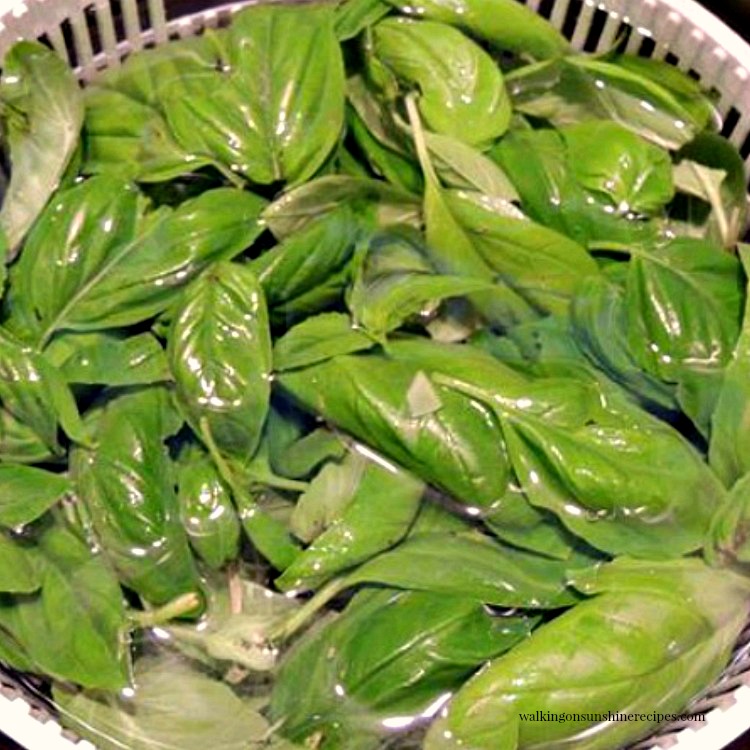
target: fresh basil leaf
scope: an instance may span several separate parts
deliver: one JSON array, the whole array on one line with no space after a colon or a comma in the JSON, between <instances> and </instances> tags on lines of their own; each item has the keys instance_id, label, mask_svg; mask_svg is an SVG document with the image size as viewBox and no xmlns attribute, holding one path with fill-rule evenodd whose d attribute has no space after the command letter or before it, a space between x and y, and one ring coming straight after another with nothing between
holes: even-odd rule
<instances>
[{"instance_id":1,"label":"fresh basil leaf","mask_svg":"<svg viewBox=\"0 0 750 750\"><path fill-rule=\"evenodd\" d=\"M736 482L713 516L706 538L704 549L705 559L713 566L733 569L740 573L746 574L750 563L750 548L748 544L748 532L750 528L750 476L745 475Z\"/></svg>"},{"instance_id":2,"label":"fresh basil leaf","mask_svg":"<svg viewBox=\"0 0 750 750\"><path fill-rule=\"evenodd\" d=\"M95 330L138 323L166 309L179 295L181 288L212 262L231 258L247 248L261 232L257 219L264 202L252 194L229 188L212 190L186 202L173 211L164 208L139 220L137 193L125 183L113 178L103 176L93 178L61 194L36 224L18 268L19 293L23 293L38 320L39 340L45 345L56 332L64 329ZM56 250L52 260L49 252L50 244ZM79 251L84 242L86 253Z\"/></svg>"},{"instance_id":3,"label":"fresh basil leaf","mask_svg":"<svg viewBox=\"0 0 750 750\"><path fill-rule=\"evenodd\" d=\"M122 637L126 622L122 593L114 575L101 556L93 553L83 542L60 526L53 525L44 530L39 539L38 550L43 560L41 592L32 596L15 597L8 595L0 596L0 626L11 634L28 654L35 670L59 679L74 682L87 687L116 690L126 686L128 674Z\"/></svg>"},{"instance_id":4,"label":"fresh basil leaf","mask_svg":"<svg viewBox=\"0 0 750 750\"><path fill-rule=\"evenodd\" d=\"M64 723L79 735L96 743L102 750L152 750L157 747L179 747L185 750L202 750L208 745L216 745L227 750L243 750L263 747L269 728L267 721L243 702L225 683L195 671L174 658L144 657L137 662L134 676L136 688L134 697L100 696L94 693L76 692L62 685L54 685L55 702L61 706Z\"/></svg>"},{"instance_id":5,"label":"fresh basil leaf","mask_svg":"<svg viewBox=\"0 0 750 750\"><path fill-rule=\"evenodd\" d=\"M90 450L76 449L71 458L71 471L77 492L89 515L95 536L123 582L152 604L159 605L198 589L197 573L189 550L187 537L181 523L171 464L163 441L168 413L168 393L161 387L152 387L113 398L105 405L95 425L96 448Z\"/></svg>"},{"instance_id":6,"label":"fresh basil leaf","mask_svg":"<svg viewBox=\"0 0 750 750\"><path fill-rule=\"evenodd\" d=\"M146 333L128 336L111 332L95 332L88 334L66 334L55 337L45 351L45 357L58 367L67 382L82 384L102 384L110 386L126 386L147 385L169 380L171 376L163 348L152 334Z\"/></svg>"},{"instance_id":7,"label":"fresh basil leaf","mask_svg":"<svg viewBox=\"0 0 750 750\"><path fill-rule=\"evenodd\" d=\"M0 467L0 525L10 528L27 524L35 520L55 504L58 500L72 489L71 481L65 476L33 467L3 463Z\"/></svg>"},{"instance_id":8,"label":"fresh basil leaf","mask_svg":"<svg viewBox=\"0 0 750 750\"><path fill-rule=\"evenodd\" d=\"M9 148L12 171L0 212L0 222L8 247L7 261L12 260L19 252L21 242L59 185L78 143L83 119L82 93L72 71L53 51L36 42L23 41L15 44L4 58L0 90L4 124L4 137Z\"/></svg>"},{"instance_id":9,"label":"fresh basil leaf","mask_svg":"<svg viewBox=\"0 0 750 750\"><path fill-rule=\"evenodd\" d=\"M415 3L402 0L389 0L400 12L453 25L501 50L506 50L541 60L547 58L560 56L569 49L568 41L548 22L532 9L524 7L513 0L465 0L460 3L447 3L440 0L420 0Z\"/></svg>"},{"instance_id":10,"label":"fresh basil leaf","mask_svg":"<svg viewBox=\"0 0 750 750\"><path fill-rule=\"evenodd\" d=\"M332 460L341 460L348 454L346 446L340 437L333 432L325 428L319 428L294 441L286 444L275 456L272 451L270 457L272 468L278 473L294 479L304 478L308 476L325 461ZM298 534L302 540L306 538Z\"/></svg>"},{"instance_id":11,"label":"fresh basil leaf","mask_svg":"<svg viewBox=\"0 0 750 750\"><path fill-rule=\"evenodd\" d=\"M677 712L724 668L743 623L748 594L746 583L741 578L712 570L696 559L654 563L619 560L588 573L584 591L598 594L536 630L530 637L469 680L452 699L445 716L432 725L425 742L424 750L445 750L468 746L483 750L503 750L552 743L596 750L628 745L651 731L657 722L648 718L627 722L599 721L579 717L553 724L521 720L520 715L551 711L557 714L577 713L582 702L590 714L668 712Z\"/></svg>"},{"instance_id":12,"label":"fresh basil leaf","mask_svg":"<svg viewBox=\"0 0 750 750\"><path fill-rule=\"evenodd\" d=\"M281 372L306 367L343 354L348 354L373 348L376 343L366 333L353 327L350 317L341 313L325 313L307 319L294 327L285 335L276 341L273 352L274 371Z\"/></svg>"},{"instance_id":13,"label":"fresh basil leaf","mask_svg":"<svg viewBox=\"0 0 750 750\"><path fill-rule=\"evenodd\" d=\"M435 22L397 18L383 20L372 29L372 54L399 79L407 86L417 87L420 91L419 106L420 112L430 130L457 138L473 144L487 143L502 135L510 124L511 108L500 69L484 50L451 26Z\"/></svg>"},{"instance_id":14,"label":"fresh basil leaf","mask_svg":"<svg viewBox=\"0 0 750 750\"><path fill-rule=\"evenodd\" d=\"M0 532L0 594L32 594L41 588L43 580L44 566L35 545ZM0 655L2 655L2 646L0 646Z\"/></svg>"},{"instance_id":15,"label":"fresh basil leaf","mask_svg":"<svg viewBox=\"0 0 750 750\"><path fill-rule=\"evenodd\" d=\"M334 32L334 14L329 6L269 6L249 7L235 17L226 40L227 65L226 70L181 78L167 93L163 104L167 121L176 140L187 152L209 158L256 183L269 184L282 180L300 184L314 175L337 143L344 119L344 73L341 51Z\"/></svg>"},{"instance_id":16,"label":"fresh basil leaf","mask_svg":"<svg viewBox=\"0 0 750 750\"><path fill-rule=\"evenodd\" d=\"M384 0L341 0L336 8L334 20L334 24L337 38L342 42L355 38L366 29L376 23L391 11L391 6Z\"/></svg>"},{"instance_id":17,"label":"fresh basil leaf","mask_svg":"<svg viewBox=\"0 0 750 750\"><path fill-rule=\"evenodd\" d=\"M721 388L711 420L711 433L709 449L709 462L713 469L726 486L730 487L739 479L750 471L749 433L746 426L750 417L750 392L747 387L750 382L750 295L746 295L745 313L741 331L731 359L724 370ZM739 253L746 272L750 269L750 247L740 244Z\"/></svg>"},{"instance_id":18,"label":"fresh basil leaf","mask_svg":"<svg viewBox=\"0 0 750 750\"><path fill-rule=\"evenodd\" d=\"M285 192L264 210L263 219L276 237L282 240L305 227L313 220L344 203L350 204L357 214L372 222L375 226L384 227L395 225L419 225L419 197L381 181L343 175L332 175L318 178Z\"/></svg>"},{"instance_id":19,"label":"fresh basil leaf","mask_svg":"<svg viewBox=\"0 0 750 750\"><path fill-rule=\"evenodd\" d=\"M368 460L352 490L352 494L340 512L327 527L293 562L275 582L281 590L316 588L339 572L353 567L398 543L407 533L416 516L424 490L424 484L407 473L379 457L368 456Z\"/></svg>"},{"instance_id":20,"label":"fresh basil leaf","mask_svg":"<svg viewBox=\"0 0 750 750\"><path fill-rule=\"evenodd\" d=\"M178 497L182 521L192 548L211 569L218 569L238 556L241 528L229 491L208 457L189 453L178 467Z\"/></svg>"}]
</instances>

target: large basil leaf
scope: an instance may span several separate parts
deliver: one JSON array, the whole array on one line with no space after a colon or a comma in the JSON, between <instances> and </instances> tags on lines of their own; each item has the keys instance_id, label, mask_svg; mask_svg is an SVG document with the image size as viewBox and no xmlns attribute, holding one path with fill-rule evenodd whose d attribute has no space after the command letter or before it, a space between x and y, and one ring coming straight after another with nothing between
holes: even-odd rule
<instances>
[{"instance_id":1,"label":"large basil leaf","mask_svg":"<svg viewBox=\"0 0 750 750\"><path fill-rule=\"evenodd\" d=\"M324 6L285 7L278 5L249 7L235 18L226 41L228 71L185 77L167 93L164 105L169 126L177 141L187 152L211 158L256 183L267 184L283 180L300 184L314 175L338 141L344 118L344 75L341 51L334 32L334 16L331 8Z\"/></svg>"},{"instance_id":2,"label":"large basil leaf","mask_svg":"<svg viewBox=\"0 0 750 750\"><path fill-rule=\"evenodd\" d=\"M507 76L507 82L514 109L523 114L545 119L557 127L593 120L613 120L658 145L670 149L677 149L689 142L707 126L711 112L711 107L697 108L656 80L626 66L595 57L581 55L562 58L520 68Z\"/></svg>"},{"instance_id":3,"label":"large basil leaf","mask_svg":"<svg viewBox=\"0 0 750 750\"><path fill-rule=\"evenodd\" d=\"M712 467L728 488L750 471L750 452L748 423L750 404L750 392L747 387L750 382L750 294L746 299L745 315L740 335L731 360L727 365L711 422L711 437L709 449L709 460ZM739 250L743 265L746 271L750 268L750 247L741 245Z\"/></svg>"},{"instance_id":4,"label":"large basil leaf","mask_svg":"<svg viewBox=\"0 0 750 750\"><path fill-rule=\"evenodd\" d=\"M82 94L72 71L55 53L39 43L25 41L16 43L5 57L0 85L0 100L2 104L5 140L10 150L11 176L0 212L0 226L5 234L10 260L18 253L21 242L59 184L77 146L83 119Z\"/></svg>"},{"instance_id":5,"label":"large basil leaf","mask_svg":"<svg viewBox=\"0 0 750 750\"><path fill-rule=\"evenodd\" d=\"M247 266L220 262L198 279L186 292L177 310L169 338L168 356L176 384L177 397L189 423L199 436L207 429L221 452L247 462L256 451L268 410L270 394L271 345L265 301L257 277Z\"/></svg>"},{"instance_id":6,"label":"large basil leaf","mask_svg":"<svg viewBox=\"0 0 750 750\"><path fill-rule=\"evenodd\" d=\"M341 512L294 562L275 583L282 590L314 588L340 571L351 568L399 542L407 533L418 512L424 489L423 483L379 457L370 458L360 475L350 498Z\"/></svg>"},{"instance_id":7,"label":"large basil leaf","mask_svg":"<svg viewBox=\"0 0 750 750\"><path fill-rule=\"evenodd\" d=\"M495 660L461 688L450 703L446 715L432 726L424 746L426 750L450 750L464 746L479 750L512 750L544 744L551 747L574 746L583 750L604 750L627 745L649 732L657 723L652 717L627 722L607 721L607 713L673 713L682 709L694 695L715 678L726 663L744 623L748 597L747 584L735 575L713 571L696 559L657 564L621 560L585 576L576 584L595 596L541 627L506 655ZM579 714L582 704L588 714L602 714L601 721L576 716L556 723L524 721L523 716L537 713Z\"/></svg>"},{"instance_id":8,"label":"large basil leaf","mask_svg":"<svg viewBox=\"0 0 750 750\"><path fill-rule=\"evenodd\" d=\"M311 631L293 647L282 663L272 695L271 714L280 724L285 735L300 741L316 735L327 749L360 732L379 735L390 725L382 720L398 715L404 725L417 722L422 711L429 715L430 706L455 687L487 659L502 653L527 636L533 621L522 617L494 617L472 599L421 592L384 590L359 592L339 618ZM299 688L301 679L310 687L301 694Z\"/></svg>"},{"instance_id":9,"label":"large basil leaf","mask_svg":"<svg viewBox=\"0 0 750 750\"><path fill-rule=\"evenodd\" d=\"M495 378L512 377L490 357L467 347L444 347L426 342L420 347L414 342L393 343L388 346L388 356L377 352L339 356L298 370L281 373L277 382L300 404L351 433L426 481L436 484L471 507L490 505L504 494L507 482L507 465L498 428L487 408L449 388L431 384L423 373L461 368L466 372L488 367ZM419 390L428 392L432 406L425 409Z\"/></svg>"},{"instance_id":10,"label":"large basil leaf","mask_svg":"<svg viewBox=\"0 0 750 750\"><path fill-rule=\"evenodd\" d=\"M136 688L134 696L101 696L94 693L76 692L62 685L56 685L54 691L55 702L62 708L63 722L81 736L89 739L103 750L152 750L156 748L180 747L184 750L202 750L212 745L230 750L243 750L265 747L264 739L269 732L268 722L236 695L227 684L196 671L173 657L144 657L136 663L134 676Z\"/></svg>"},{"instance_id":11,"label":"large basil leaf","mask_svg":"<svg viewBox=\"0 0 750 750\"><path fill-rule=\"evenodd\" d=\"M372 29L372 54L408 86L416 87L420 90L419 105L420 112L430 130L477 144L490 142L505 132L510 124L511 110L501 71L489 55L459 31L445 24L401 18L383 20Z\"/></svg>"},{"instance_id":12,"label":"large basil leaf","mask_svg":"<svg viewBox=\"0 0 750 750\"><path fill-rule=\"evenodd\" d=\"M97 78L95 85L87 89L85 95L86 112L83 135L84 153L83 171L88 174L109 173L145 181L169 179L194 170L206 164L207 160L186 152L174 142L163 116L162 103L163 91L185 76L199 75L215 69L220 60L220 46L215 35L210 32L202 36L173 42L129 57L122 66L112 68Z\"/></svg>"},{"instance_id":13,"label":"large basil leaf","mask_svg":"<svg viewBox=\"0 0 750 750\"><path fill-rule=\"evenodd\" d=\"M561 55L569 49L567 41L554 27L537 13L513 0L463 0L459 2L440 0L420 0L408 3L401 0L389 0L400 12L422 18L431 19L456 26L496 47L540 60Z\"/></svg>"},{"instance_id":14,"label":"large basil leaf","mask_svg":"<svg viewBox=\"0 0 750 750\"><path fill-rule=\"evenodd\" d=\"M75 450L71 459L71 469L78 494L88 513L96 538L123 582L152 604L162 604L198 588L197 574L181 522L171 463L164 445L169 394L162 387L153 387L114 398L105 405L95 425L96 448Z\"/></svg>"},{"instance_id":15,"label":"large basil leaf","mask_svg":"<svg viewBox=\"0 0 750 750\"><path fill-rule=\"evenodd\" d=\"M19 284L38 319L41 343L47 343L53 334L61 329L94 330L138 323L166 309L180 293L180 289L212 262L233 257L248 247L261 231L256 219L265 201L249 193L229 188L212 190L184 203L174 211L165 209L138 222L138 195L125 183L113 178L103 176L93 178L61 194L40 219L31 235L18 270Z\"/></svg>"},{"instance_id":16,"label":"large basil leaf","mask_svg":"<svg viewBox=\"0 0 750 750\"><path fill-rule=\"evenodd\" d=\"M500 423L513 469L531 503L554 513L571 532L606 553L661 559L696 551L701 545L712 514L722 499L723 490L696 450L674 429L627 402L619 393L601 389L583 380L540 380L522 390L494 392L461 380L437 376L437 382L455 387L492 407Z\"/></svg>"},{"instance_id":17,"label":"large basil leaf","mask_svg":"<svg viewBox=\"0 0 750 750\"><path fill-rule=\"evenodd\" d=\"M241 528L229 491L210 460L196 451L189 451L182 459L178 469L178 495L181 518L192 547L209 567L218 569L238 556Z\"/></svg>"},{"instance_id":18,"label":"large basil leaf","mask_svg":"<svg viewBox=\"0 0 750 750\"><path fill-rule=\"evenodd\" d=\"M50 526L41 535L37 545L42 567L42 589L37 595L19 597L0 595L0 626L12 635L28 654L33 664L33 669L62 680L74 682L88 687L115 690L124 687L128 678L125 651L123 647L123 630L126 624L122 593L114 575L101 556L94 553L74 535L58 526Z\"/></svg>"},{"instance_id":19,"label":"large basil leaf","mask_svg":"<svg viewBox=\"0 0 750 750\"><path fill-rule=\"evenodd\" d=\"M72 489L72 484L66 476L27 466L7 464L0 464L0 525L10 528L27 524L35 520L51 507L63 496Z\"/></svg>"},{"instance_id":20,"label":"large basil leaf","mask_svg":"<svg viewBox=\"0 0 750 750\"><path fill-rule=\"evenodd\" d=\"M23 594L30 594L40 589L42 584L44 565L35 545L25 540L12 537L0 531L0 593ZM0 654L3 649L0 645Z\"/></svg>"}]
</instances>

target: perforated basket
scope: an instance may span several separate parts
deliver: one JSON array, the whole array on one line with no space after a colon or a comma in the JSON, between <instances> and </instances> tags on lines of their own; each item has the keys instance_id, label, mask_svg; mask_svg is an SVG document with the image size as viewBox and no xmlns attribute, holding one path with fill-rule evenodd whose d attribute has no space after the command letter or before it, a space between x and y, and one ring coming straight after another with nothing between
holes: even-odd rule
<instances>
[{"instance_id":1,"label":"perforated basket","mask_svg":"<svg viewBox=\"0 0 750 750\"><path fill-rule=\"evenodd\" d=\"M590 52L607 51L617 39L625 38L627 52L668 61L693 76L717 96L723 134L739 148L750 176L750 44L693 0L525 0L530 8L547 18L571 40L574 47ZM133 51L201 33L205 28L225 25L234 13L256 0L219 1L215 0L0 0L0 60L13 43L20 39L38 39L50 45L75 68L82 81L92 80L101 70L117 65ZM693 720L668 724L631 750L719 750L750 728L750 622L736 645L731 663L715 683L687 708ZM92 750L92 745L63 730L32 684L3 671L0 664L0 730L29 750ZM270 0L290 3L298 0Z\"/></svg>"}]
</instances>

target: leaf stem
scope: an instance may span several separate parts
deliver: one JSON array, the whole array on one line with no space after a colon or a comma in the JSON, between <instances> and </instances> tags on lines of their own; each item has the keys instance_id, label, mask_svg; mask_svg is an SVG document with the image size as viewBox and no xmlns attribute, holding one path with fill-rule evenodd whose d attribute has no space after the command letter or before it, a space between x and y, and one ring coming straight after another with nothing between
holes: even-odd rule
<instances>
[{"instance_id":1,"label":"leaf stem","mask_svg":"<svg viewBox=\"0 0 750 750\"><path fill-rule=\"evenodd\" d=\"M196 612L200 608L202 601L198 593L192 592L182 595L160 607L149 611L130 611L130 619L137 627L144 628L157 626L168 622L174 619Z\"/></svg>"}]
</instances>

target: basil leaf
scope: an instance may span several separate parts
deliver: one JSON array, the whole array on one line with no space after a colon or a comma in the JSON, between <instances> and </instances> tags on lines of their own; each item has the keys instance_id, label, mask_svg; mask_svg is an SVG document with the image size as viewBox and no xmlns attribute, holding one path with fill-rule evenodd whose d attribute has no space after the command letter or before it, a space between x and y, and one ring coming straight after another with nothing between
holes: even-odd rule
<instances>
[{"instance_id":1,"label":"basil leaf","mask_svg":"<svg viewBox=\"0 0 750 750\"><path fill-rule=\"evenodd\" d=\"M282 590L315 588L340 571L351 568L396 544L406 535L417 513L424 490L424 484L408 474L378 457L369 459L353 489L353 494L340 513L316 539L293 562L275 583Z\"/></svg>"},{"instance_id":2,"label":"basil leaf","mask_svg":"<svg viewBox=\"0 0 750 750\"><path fill-rule=\"evenodd\" d=\"M540 59L559 56L569 49L568 41L548 22L536 12L512 0L465 0L460 3L446 3L439 0L420 0L415 3L398 0L389 0L400 12L453 25L497 48Z\"/></svg>"},{"instance_id":3,"label":"basil leaf","mask_svg":"<svg viewBox=\"0 0 750 750\"><path fill-rule=\"evenodd\" d=\"M740 573L746 573L750 562L750 550L748 546L748 531L750 523L750 476L745 475L736 482L713 516L706 538L704 549L704 557L712 566L731 568Z\"/></svg>"},{"instance_id":4,"label":"basil leaf","mask_svg":"<svg viewBox=\"0 0 750 750\"><path fill-rule=\"evenodd\" d=\"M565 720L554 724L521 720L520 716L541 712L574 713L582 703L591 714L656 712L674 713L719 674L729 658L736 637L742 629L748 593L744 580L711 570L697 560L637 564L623 559L595 571L585 589L598 594L536 630L531 637L481 671L461 688L450 703L446 716L432 725L424 745L425 750L444 750L467 746L483 750L503 750L546 743L572 744L590 750L625 746L650 732L656 722L647 719L631 722L584 719Z\"/></svg>"},{"instance_id":5,"label":"basil leaf","mask_svg":"<svg viewBox=\"0 0 750 750\"><path fill-rule=\"evenodd\" d=\"M144 333L128 337L112 332L96 332L88 334L68 334L55 337L45 351L45 355L61 372L67 382L83 384L102 384L110 386L124 386L147 385L171 379L165 354L159 342L152 334Z\"/></svg>"},{"instance_id":6,"label":"basil leaf","mask_svg":"<svg viewBox=\"0 0 750 750\"><path fill-rule=\"evenodd\" d=\"M178 307L169 337L168 357L175 381L178 401L188 421L199 436L203 433L205 423L219 448L225 454L247 462L256 451L268 410L270 394L271 344L265 300L257 278L249 268L235 264L219 263L198 279L186 292Z\"/></svg>"},{"instance_id":7,"label":"basil leaf","mask_svg":"<svg viewBox=\"0 0 750 750\"><path fill-rule=\"evenodd\" d=\"M404 224L410 225L419 223L419 197L378 180L342 175L332 175L318 178L285 192L264 210L263 219L277 238L283 239L307 226L311 221L344 203L350 204L358 214L380 227Z\"/></svg>"},{"instance_id":8,"label":"basil leaf","mask_svg":"<svg viewBox=\"0 0 750 750\"><path fill-rule=\"evenodd\" d=\"M192 547L204 562L212 569L218 569L238 556L241 528L229 491L208 458L190 453L178 468L178 497L182 522Z\"/></svg>"},{"instance_id":9,"label":"basil leaf","mask_svg":"<svg viewBox=\"0 0 750 750\"><path fill-rule=\"evenodd\" d=\"M83 120L83 107L81 91L72 71L55 53L39 43L23 41L15 44L5 57L0 85L0 100L3 106L5 138L9 147L12 172L0 212L0 224L8 245L8 261L18 254L22 240L60 183L77 145Z\"/></svg>"},{"instance_id":10,"label":"basil leaf","mask_svg":"<svg viewBox=\"0 0 750 750\"><path fill-rule=\"evenodd\" d=\"M28 466L0 464L0 525L10 528L27 524L35 520L48 510L64 495L72 489L71 481L63 475Z\"/></svg>"},{"instance_id":11,"label":"basil leaf","mask_svg":"<svg viewBox=\"0 0 750 750\"><path fill-rule=\"evenodd\" d=\"M731 359L725 368L721 388L717 400L715 410L711 418L711 435L709 449L709 462L713 469L726 486L730 487L739 479L750 471L750 464L747 440L750 436L746 428L750 403L750 393L748 389L750 374L750 295L746 295L744 319L739 337ZM740 244L739 253L745 270L750 269L750 247Z\"/></svg>"},{"instance_id":12,"label":"basil leaf","mask_svg":"<svg viewBox=\"0 0 750 750\"><path fill-rule=\"evenodd\" d=\"M33 669L58 679L72 681L88 687L115 690L124 687L127 681L126 656L122 646L121 635L126 623L122 594L116 579L102 557L94 554L76 537L59 526L50 526L39 537L39 552L43 560L41 592L33 596L15 597L7 595L0 596L0 626L11 634L28 654L34 665Z\"/></svg>"},{"instance_id":13,"label":"basil leaf","mask_svg":"<svg viewBox=\"0 0 750 750\"><path fill-rule=\"evenodd\" d=\"M367 28L377 23L380 19L391 11L391 6L383 0L341 0L336 8L334 24L337 38L342 42L355 38Z\"/></svg>"},{"instance_id":14,"label":"basil leaf","mask_svg":"<svg viewBox=\"0 0 750 750\"><path fill-rule=\"evenodd\" d=\"M419 109L429 129L474 144L489 142L506 132L510 123L511 109L501 72L490 56L458 30L441 23L398 18L381 21L372 30L372 52L377 60L408 86L417 86L420 92Z\"/></svg>"},{"instance_id":15,"label":"basil leaf","mask_svg":"<svg viewBox=\"0 0 750 750\"><path fill-rule=\"evenodd\" d=\"M339 313L325 313L307 319L294 327L285 335L276 341L273 352L274 369L278 372L282 372L312 365L343 354L348 354L373 348L376 344L366 333L353 327L349 316Z\"/></svg>"},{"instance_id":16,"label":"basil leaf","mask_svg":"<svg viewBox=\"0 0 750 750\"><path fill-rule=\"evenodd\" d=\"M89 515L96 538L123 582L152 604L163 604L181 595L198 589L197 573L189 550L187 537L180 521L179 506L172 475L172 467L163 442L167 416L167 392L158 386L114 398L105 405L95 427L97 447L91 450L76 449L71 458L71 470L78 494Z\"/></svg>"},{"instance_id":17,"label":"basil leaf","mask_svg":"<svg viewBox=\"0 0 750 750\"><path fill-rule=\"evenodd\" d=\"M39 590L42 586L44 566L35 546L20 539L13 538L4 533L0 532L0 594L31 594ZM2 646L0 646L0 654L2 654ZM11 659L11 664L15 660Z\"/></svg>"},{"instance_id":18,"label":"basil leaf","mask_svg":"<svg viewBox=\"0 0 750 750\"><path fill-rule=\"evenodd\" d=\"M526 636L533 621L520 617L495 618L469 598L439 596L424 592L400 592L385 590L359 592L339 618L311 631L293 647L282 663L272 696L271 711L273 718L281 722L284 734L298 740L318 736L329 746L362 732L375 735L386 734L383 719L399 715L404 723L417 722L419 715L455 687L486 659L501 653ZM301 695L298 689L301 678L312 688Z\"/></svg>"},{"instance_id":19,"label":"basil leaf","mask_svg":"<svg viewBox=\"0 0 750 750\"><path fill-rule=\"evenodd\" d=\"M102 696L85 692L73 692L68 688L56 684L54 691L55 702L62 706L64 723L83 737L95 742L103 750L121 750L125 747L135 750L151 750L155 747L179 746L185 750L199 750L211 742L227 750L242 750L262 747L264 739L269 730L268 723L247 705L224 683L195 671L175 659L144 657L136 663L135 676L136 691L134 697Z\"/></svg>"},{"instance_id":20,"label":"basil leaf","mask_svg":"<svg viewBox=\"0 0 750 750\"><path fill-rule=\"evenodd\" d=\"M138 323L166 309L178 296L181 288L212 262L233 257L249 246L261 232L256 220L264 202L251 194L232 189L211 190L184 203L174 211L163 209L139 221L137 193L126 184L113 178L103 176L93 178L61 194L36 224L18 268L19 286L38 321L40 343L47 344L57 330L95 330ZM49 246L56 249L54 262L50 262ZM82 253L78 247L86 243L86 252Z\"/></svg>"},{"instance_id":21,"label":"basil leaf","mask_svg":"<svg viewBox=\"0 0 750 750\"><path fill-rule=\"evenodd\" d=\"M281 6L249 7L236 16L228 33L226 44L228 71L180 78L179 85L169 90L164 103L167 121L177 141L187 152L210 158L256 183L268 184L283 180L294 183L304 182L316 173L336 144L344 120L344 73L341 51L334 32L333 9L325 6L308 6L289 8Z\"/></svg>"}]
</instances>

